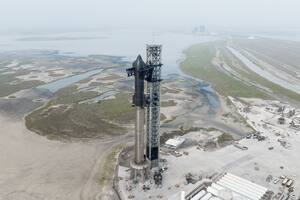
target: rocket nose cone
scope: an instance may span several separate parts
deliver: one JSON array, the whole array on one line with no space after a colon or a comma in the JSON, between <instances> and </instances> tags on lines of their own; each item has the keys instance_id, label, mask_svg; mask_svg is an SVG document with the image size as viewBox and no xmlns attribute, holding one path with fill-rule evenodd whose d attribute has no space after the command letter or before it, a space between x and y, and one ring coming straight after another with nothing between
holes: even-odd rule
<instances>
[{"instance_id":1,"label":"rocket nose cone","mask_svg":"<svg viewBox=\"0 0 300 200\"><path fill-rule=\"evenodd\" d=\"M137 60L142 61L142 59L141 55L138 55L136 59Z\"/></svg>"},{"instance_id":2,"label":"rocket nose cone","mask_svg":"<svg viewBox=\"0 0 300 200\"><path fill-rule=\"evenodd\" d=\"M133 63L133 67L137 69L140 69L145 67L145 64L141 56L139 54L136 59Z\"/></svg>"}]
</instances>

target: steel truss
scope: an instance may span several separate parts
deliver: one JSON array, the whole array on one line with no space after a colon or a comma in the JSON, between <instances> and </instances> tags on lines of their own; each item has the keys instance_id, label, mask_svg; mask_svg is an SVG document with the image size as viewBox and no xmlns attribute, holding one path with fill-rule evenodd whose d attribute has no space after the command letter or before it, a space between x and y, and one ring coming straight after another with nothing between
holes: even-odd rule
<instances>
[{"instance_id":1,"label":"steel truss","mask_svg":"<svg viewBox=\"0 0 300 200\"><path fill-rule=\"evenodd\" d=\"M147 55L146 65L151 67L151 71L146 79L147 83L147 96L146 94L148 105L147 103L146 126L146 134L147 138L146 145L146 155L151 164L150 165L151 168L159 167L159 160L160 140L160 136L159 132L160 126L160 93L161 71L161 57L162 45L147 45L146 53Z\"/></svg>"}]
</instances>

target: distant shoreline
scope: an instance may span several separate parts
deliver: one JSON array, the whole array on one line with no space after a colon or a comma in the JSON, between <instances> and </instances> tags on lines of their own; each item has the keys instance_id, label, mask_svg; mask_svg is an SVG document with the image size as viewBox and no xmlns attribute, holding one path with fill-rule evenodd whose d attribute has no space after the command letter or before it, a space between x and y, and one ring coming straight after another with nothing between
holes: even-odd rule
<instances>
[{"instance_id":1,"label":"distant shoreline","mask_svg":"<svg viewBox=\"0 0 300 200\"><path fill-rule=\"evenodd\" d=\"M89 40L100 39L104 39L108 38L103 36L101 37L68 37L62 36L64 37L60 36L62 37L28 37L16 39L16 41L21 41L25 42L30 41L38 41L36 42L43 41L65 41L82 40Z\"/></svg>"}]
</instances>

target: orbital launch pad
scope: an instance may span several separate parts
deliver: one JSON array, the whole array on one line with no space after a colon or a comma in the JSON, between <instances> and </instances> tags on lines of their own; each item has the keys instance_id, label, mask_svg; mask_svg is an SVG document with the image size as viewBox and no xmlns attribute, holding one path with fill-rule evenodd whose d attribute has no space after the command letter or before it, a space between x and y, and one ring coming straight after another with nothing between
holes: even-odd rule
<instances>
[{"instance_id":1,"label":"orbital launch pad","mask_svg":"<svg viewBox=\"0 0 300 200\"><path fill-rule=\"evenodd\" d=\"M147 59L145 63L140 55L137 58L133 63L132 67L126 70L129 77L134 75L135 79L135 89L133 97L133 104L136 110L135 130L134 151L134 157L131 163L131 167L134 175L133 175L136 180L140 177L144 181L147 170L152 169L159 169L159 161L160 139L159 131L160 127L160 93L161 71L161 57L162 45L147 45L146 52ZM146 137L144 136L146 131Z\"/></svg>"}]
</instances>

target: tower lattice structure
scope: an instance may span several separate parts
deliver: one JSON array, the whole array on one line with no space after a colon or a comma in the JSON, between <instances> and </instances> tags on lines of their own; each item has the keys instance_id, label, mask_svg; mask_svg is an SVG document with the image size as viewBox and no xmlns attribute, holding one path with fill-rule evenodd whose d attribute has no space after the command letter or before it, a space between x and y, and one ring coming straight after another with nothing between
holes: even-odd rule
<instances>
[{"instance_id":1,"label":"tower lattice structure","mask_svg":"<svg viewBox=\"0 0 300 200\"><path fill-rule=\"evenodd\" d=\"M151 71L146 79L147 83L147 88L146 93L147 99L148 105L147 103L146 124L146 156L150 163L151 168L159 167L159 162L160 140L160 93L161 71L161 65L162 67L161 59L162 45L147 45L146 54L147 56L146 65L151 68Z\"/></svg>"}]
</instances>

